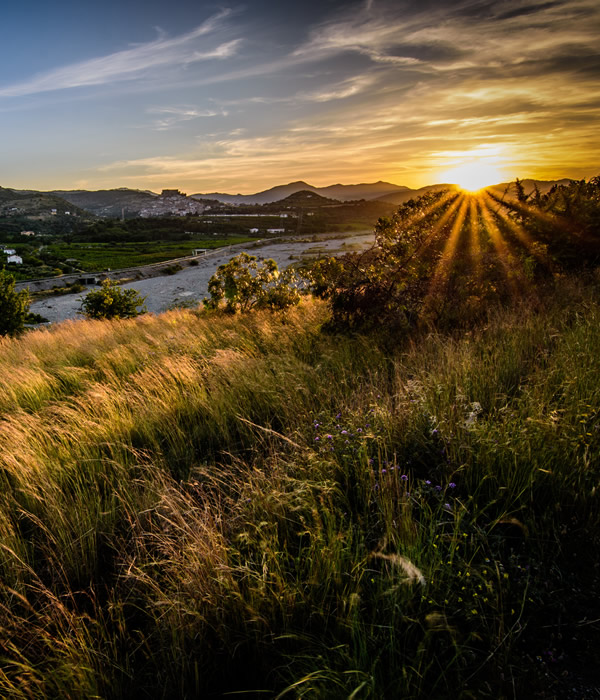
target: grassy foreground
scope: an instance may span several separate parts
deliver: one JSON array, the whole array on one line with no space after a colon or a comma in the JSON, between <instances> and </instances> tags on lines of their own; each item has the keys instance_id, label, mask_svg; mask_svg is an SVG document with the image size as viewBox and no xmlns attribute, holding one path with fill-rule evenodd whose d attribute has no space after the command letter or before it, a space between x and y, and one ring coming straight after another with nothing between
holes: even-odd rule
<instances>
[{"instance_id":1,"label":"grassy foreground","mask_svg":"<svg viewBox=\"0 0 600 700\"><path fill-rule=\"evenodd\" d=\"M77 321L0 342L0 696L10 698L198 698L244 691L251 697L319 698L570 697L565 689L585 691L598 683L598 592L600 405L600 310L597 285L564 279L541 306L495 312L478 330L453 336L425 332L393 350L379 348L371 338L324 335L327 307L311 300L284 315L202 316L187 310L117 322Z\"/></svg>"}]
</instances>

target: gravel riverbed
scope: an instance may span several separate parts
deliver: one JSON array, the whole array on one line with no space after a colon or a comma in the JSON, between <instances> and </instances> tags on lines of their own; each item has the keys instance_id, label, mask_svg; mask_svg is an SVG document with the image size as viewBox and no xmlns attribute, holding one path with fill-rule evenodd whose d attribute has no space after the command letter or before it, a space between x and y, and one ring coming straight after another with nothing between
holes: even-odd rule
<instances>
[{"instance_id":1,"label":"gravel riverbed","mask_svg":"<svg viewBox=\"0 0 600 700\"><path fill-rule=\"evenodd\" d=\"M175 274L142 279L123 284L123 288L133 288L146 297L145 303L149 312L160 313L177 304L199 302L207 295L208 281L218 267L240 252L245 251L262 259L273 258L281 269L302 259L326 256L367 249L374 242L373 232L360 232L312 236L273 243L266 241L260 244L252 243L235 247L235 251L226 249L222 252L198 259L197 266L186 267ZM31 304L30 311L41 315L52 323L73 319L82 318L79 313L83 296L96 287L89 287L85 292L51 297L35 301Z\"/></svg>"}]
</instances>

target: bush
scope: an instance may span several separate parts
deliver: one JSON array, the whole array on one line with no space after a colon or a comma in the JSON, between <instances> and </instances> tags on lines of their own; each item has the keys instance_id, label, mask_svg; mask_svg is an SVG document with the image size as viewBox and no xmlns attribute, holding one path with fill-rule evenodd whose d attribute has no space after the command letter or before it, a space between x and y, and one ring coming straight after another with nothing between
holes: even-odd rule
<instances>
[{"instance_id":1,"label":"bush","mask_svg":"<svg viewBox=\"0 0 600 700\"><path fill-rule=\"evenodd\" d=\"M375 229L375 245L369 251L318 261L312 268L312 289L316 295L330 302L333 326L402 332L418 323L446 328L470 325L488 311L491 305L505 304L517 299L539 298L537 283L552 283L558 273L600 265L600 177L555 187L543 196L536 189L532 195L526 195L521 182L515 182L516 198L504 200L492 190L476 195L453 192L429 193L418 199L407 201L390 219L380 219Z\"/></svg>"},{"instance_id":2,"label":"bush","mask_svg":"<svg viewBox=\"0 0 600 700\"><path fill-rule=\"evenodd\" d=\"M96 319L131 318L147 311L144 305L145 298L140 293L133 289L121 289L113 280L105 279L102 283L101 289L88 293L82 302L81 312L89 318Z\"/></svg>"},{"instance_id":3,"label":"bush","mask_svg":"<svg viewBox=\"0 0 600 700\"><path fill-rule=\"evenodd\" d=\"M248 311L252 308L267 308L273 310L281 310L299 303L300 293L298 288L299 280L294 271L289 268L280 273L275 260L267 259L259 265L255 256L242 253L220 266L209 281L208 290L211 296L204 300L205 307L216 309L224 299L226 310L231 313Z\"/></svg>"},{"instance_id":4,"label":"bush","mask_svg":"<svg viewBox=\"0 0 600 700\"><path fill-rule=\"evenodd\" d=\"M13 336L18 334L23 330L31 301L28 290L23 290L19 292L15 291L15 277L11 275L3 268L0 272L0 335L6 335Z\"/></svg>"}]
</instances>

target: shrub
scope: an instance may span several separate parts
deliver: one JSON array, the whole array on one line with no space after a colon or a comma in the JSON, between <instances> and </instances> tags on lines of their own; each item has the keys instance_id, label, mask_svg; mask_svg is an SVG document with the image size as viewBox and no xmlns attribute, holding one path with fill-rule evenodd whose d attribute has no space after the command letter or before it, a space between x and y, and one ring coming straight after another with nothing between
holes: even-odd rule
<instances>
[{"instance_id":1,"label":"shrub","mask_svg":"<svg viewBox=\"0 0 600 700\"><path fill-rule=\"evenodd\" d=\"M568 270L578 270L600 264L600 182L598 178L554 187L544 196L537 190L527 196L521 182L515 182L516 198L504 200L492 190L475 195L453 192L430 193L402 205L390 219L380 219L375 229L375 244L369 251L318 261L312 268L312 289L316 295L329 301L332 311L332 324L336 326L399 332L420 323L446 328L469 325L486 313L492 304L505 303L518 299L539 298L536 282L552 282L556 274Z\"/></svg>"},{"instance_id":2,"label":"shrub","mask_svg":"<svg viewBox=\"0 0 600 700\"><path fill-rule=\"evenodd\" d=\"M23 290L19 292L15 291L15 278L3 269L0 272L0 335L15 336L23 330L27 315L30 303L30 298L28 290Z\"/></svg>"},{"instance_id":3,"label":"shrub","mask_svg":"<svg viewBox=\"0 0 600 700\"><path fill-rule=\"evenodd\" d=\"M216 309L224 299L227 312L234 313L238 310L243 312L255 308L267 308L273 310L281 310L299 303L300 298L299 281L294 271L289 268L280 273L275 260L267 259L259 265L255 256L242 253L220 266L210 280L208 287L210 298L203 301L206 307Z\"/></svg>"},{"instance_id":4,"label":"shrub","mask_svg":"<svg viewBox=\"0 0 600 700\"><path fill-rule=\"evenodd\" d=\"M133 289L122 289L113 281L105 278L99 290L88 293L82 302L81 312L89 318L98 319L127 318L135 317L147 311L144 305L145 298L140 293Z\"/></svg>"}]
</instances>

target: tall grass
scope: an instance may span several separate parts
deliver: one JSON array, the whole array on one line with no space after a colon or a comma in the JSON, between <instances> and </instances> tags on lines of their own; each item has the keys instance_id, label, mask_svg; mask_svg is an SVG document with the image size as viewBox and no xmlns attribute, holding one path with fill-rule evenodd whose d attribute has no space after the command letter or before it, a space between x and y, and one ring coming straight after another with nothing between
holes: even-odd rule
<instances>
[{"instance_id":1,"label":"tall grass","mask_svg":"<svg viewBox=\"0 0 600 700\"><path fill-rule=\"evenodd\" d=\"M69 323L0 343L0 494L0 656L0 695L13 698L217 697L235 691L268 697L512 697L517 681L537 691L561 654L559 639L536 629L544 605L552 634L560 635L578 623L581 601L597 586L587 558L598 539L598 459L600 428L600 333L596 287L566 280L541 311L522 308L493 313L482 327L460 335L424 333L390 352L370 338L321 334L326 307L311 300L284 315L206 316L186 309L127 321ZM566 592L558 602L551 592L561 585Z\"/></svg>"}]
</instances>

